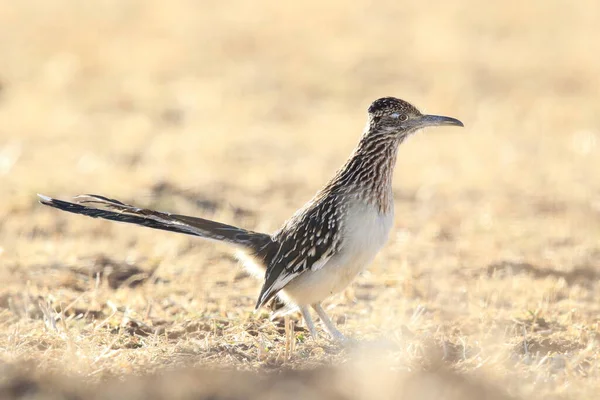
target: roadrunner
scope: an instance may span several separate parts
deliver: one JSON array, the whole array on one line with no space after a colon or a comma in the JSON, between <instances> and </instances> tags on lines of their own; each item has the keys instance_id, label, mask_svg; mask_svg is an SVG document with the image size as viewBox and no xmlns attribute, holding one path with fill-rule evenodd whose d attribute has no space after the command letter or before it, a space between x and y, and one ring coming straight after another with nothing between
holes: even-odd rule
<instances>
[{"instance_id":1,"label":"roadrunner","mask_svg":"<svg viewBox=\"0 0 600 400\"><path fill-rule=\"evenodd\" d=\"M345 289L358 274L365 269L386 242L394 220L394 206L392 188L392 180L398 147L406 138L425 127L447 125L464 126L459 120L448 117L422 114L416 107L400 99L389 97L376 100L369 107L367 124L358 145L344 165L324 187L273 234L255 232L205 219L139 208L98 195L82 195L75 198L76 204L39 195L42 204L77 214L140 225L152 228L188 234L232 244L241 250L241 259L249 271L264 281L256 306L257 310L276 296L291 307L298 307L312 336L318 337L309 310L312 306L332 339L343 341L345 337L327 315L321 305L323 300Z\"/></svg>"}]
</instances>

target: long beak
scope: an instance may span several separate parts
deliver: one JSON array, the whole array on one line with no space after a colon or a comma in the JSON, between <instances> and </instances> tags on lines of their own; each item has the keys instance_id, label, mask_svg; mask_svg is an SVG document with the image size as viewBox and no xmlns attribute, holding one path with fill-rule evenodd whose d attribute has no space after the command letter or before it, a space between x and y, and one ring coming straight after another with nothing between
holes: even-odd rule
<instances>
[{"instance_id":1,"label":"long beak","mask_svg":"<svg viewBox=\"0 0 600 400\"><path fill-rule=\"evenodd\" d=\"M423 116L415 120L415 125L418 125L419 127L438 126L450 125L464 127L463 123L457 119L449 117L444 116L432 115L423 115Z\"/></svg>"}]
</instances>

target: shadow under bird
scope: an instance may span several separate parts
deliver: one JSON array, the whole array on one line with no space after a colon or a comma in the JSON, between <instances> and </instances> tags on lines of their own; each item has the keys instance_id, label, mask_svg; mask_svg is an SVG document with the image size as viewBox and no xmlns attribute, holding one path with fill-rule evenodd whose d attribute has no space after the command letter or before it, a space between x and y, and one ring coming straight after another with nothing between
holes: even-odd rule
<instances>
[{"instance_id":1,"label":"shadow under bird","mask_svg":"<svg viewBox=\"0 0 600 400\"><path fill-rule=\"evenodd\" d=\"M463 126L462 122L450 117L422 114L417 108L405 101L390 96L373 101L368 110L368 122L358 144L344 165L324 187L273 234L260 233L201 218L143 209L98 195L82 195L75 198L74 203L39 195L42 204L73 213L187 234L229 243L239 248L241 259L248 270L264 282L256 304L256 310L277 296L291 308L298 307L313 338L318 337L309 309L314 309L332 339L342 341L346 339L327 315L321 305L322 301L346 288L358 274L366 268L386 242L394 220L394 208L392 182L398 147L406 138L423 128L433 126Z\"/></svg>"}]
</instances>

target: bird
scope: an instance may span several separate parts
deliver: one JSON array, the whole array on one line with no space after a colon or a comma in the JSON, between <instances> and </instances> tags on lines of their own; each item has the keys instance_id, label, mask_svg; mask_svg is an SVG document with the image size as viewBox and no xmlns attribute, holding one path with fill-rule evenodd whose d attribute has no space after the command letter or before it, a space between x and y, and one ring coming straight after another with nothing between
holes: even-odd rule
<instances>
[{"instance_id":1,"label":"bird","mask_svg":"<svg viewBox=\"0 0 600 400\"><path fill-rule=\"evenodd\" d=\"M387 241L394 222L394 205L392 182L399 145L422 128L437 126L465 126L457 119L444 116L423 114L412 104L394 97L382 97L371 103L367 111L367 122L358 143L345 163L323 187L272 234L257 232L207 219L141 208L99 195L78 195L70 202L38 194L40 203L68 212L191 235L233 245L238 251L238 257L249 272L263 281L255 307L255 312L273 300L284 303L290 309L299 310L312 337L317 339L318 335L310 310L316 312L331 340L342 342L350 340L340 332L322 307L322 301L344 290L371 262Z\"/></svg>"}]
</instances>

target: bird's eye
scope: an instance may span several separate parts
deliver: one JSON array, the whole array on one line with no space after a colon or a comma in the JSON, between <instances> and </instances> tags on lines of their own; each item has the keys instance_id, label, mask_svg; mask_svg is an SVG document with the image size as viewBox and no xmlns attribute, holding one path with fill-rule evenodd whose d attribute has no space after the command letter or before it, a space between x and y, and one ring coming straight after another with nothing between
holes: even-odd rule
<instances>
[{"instance_id":1,"label":"bird's eye","mask_svg":"<svg viewBox=\"0 0 600 400\"><path fill-rule=\"evenodd\" d=\"M392 113L391 116L392 118L397 119L400 121L404 121L408 120L408 115L399 113Z\"/></svg>"}]
</instances>

